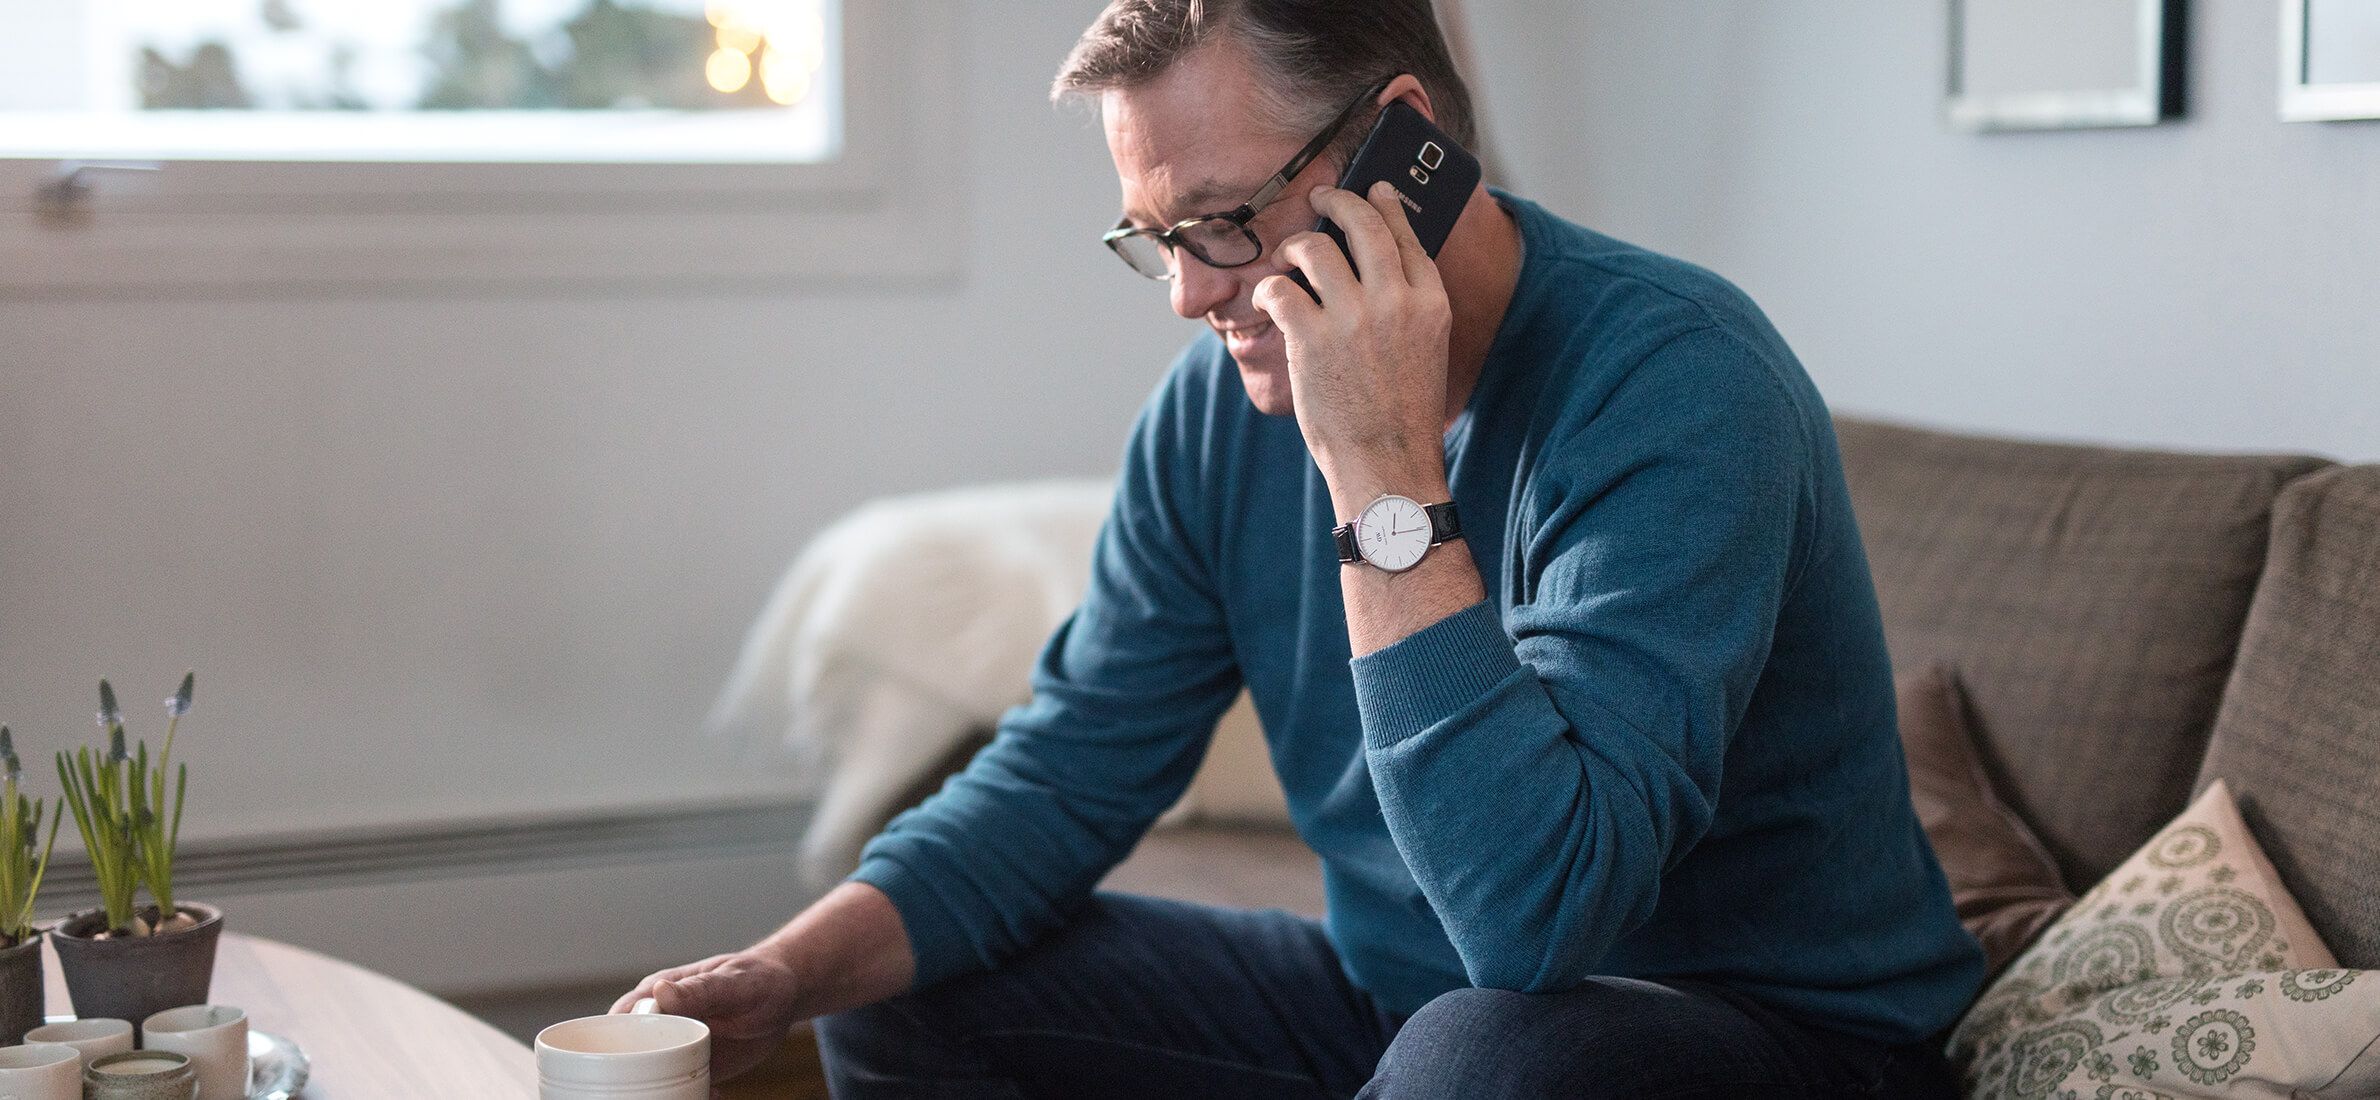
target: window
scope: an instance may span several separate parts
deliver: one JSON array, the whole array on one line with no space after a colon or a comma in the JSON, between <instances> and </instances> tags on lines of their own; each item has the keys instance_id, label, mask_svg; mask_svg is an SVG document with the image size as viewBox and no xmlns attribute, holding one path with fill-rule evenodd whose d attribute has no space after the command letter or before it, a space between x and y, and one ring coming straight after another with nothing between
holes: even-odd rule
<instances>
[{"instance_id":1,"label":"window","mask_svg":"<svg viewBox=\"0 0 2380 1100\"><path fill-rule=\"evenodd\" d=\"M0 45L0 156L89 160L407 161L764 163L829 161L836 145L834 4L825 0L207 0L111 0L75 8L47 0L0 0L0 26L19 28Z\"/></svg>"},{"instance_id":2,"label":"window","mask_svg":"<svg viewBox=\"0 0 2380 1100\"><path fill-rule=\"evenodd\" d=\"M923 184L953 153L950 6L937 0L355 0L0 0L0 203L32 214L0 223L0 292L362 283L615 282L946 275L950 259L898 244L949 228L956 203Z\"/></svg>"}]
</instances>

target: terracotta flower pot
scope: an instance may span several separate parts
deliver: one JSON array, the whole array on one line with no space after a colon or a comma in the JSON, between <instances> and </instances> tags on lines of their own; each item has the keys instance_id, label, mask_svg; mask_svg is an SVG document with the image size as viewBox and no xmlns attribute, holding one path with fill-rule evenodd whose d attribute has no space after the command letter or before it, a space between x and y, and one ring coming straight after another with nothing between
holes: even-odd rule
<instances>
[{"instance_id":1,"label":"terracotta flower pot","mask_svg":"<svg viewBox=\"0 0 2380 1100\"><path fill-rule=\"evenodd\" d=\"M20 944L0 950L0 1047L21 1044L27 1031L42 1024L45 1010L43 965L40 933L36 932Z\"/></svg>"},{"instance_id":2,"label":"terracotta flower pot","mask_svg":"<svg viewBox=\"0 0 2380 1100\"><path fill-rule=\"evenodd\" d=\"M195 927L142 937L91 938L107 928L104 912L94 910L73 914L56 926L51 935L76 1014L85 1018L112 1018L138 1021L165 1009L207 1002L223 916L219 908L185 902L176 908L197 920Z\"/></svg>"}]
</instances>

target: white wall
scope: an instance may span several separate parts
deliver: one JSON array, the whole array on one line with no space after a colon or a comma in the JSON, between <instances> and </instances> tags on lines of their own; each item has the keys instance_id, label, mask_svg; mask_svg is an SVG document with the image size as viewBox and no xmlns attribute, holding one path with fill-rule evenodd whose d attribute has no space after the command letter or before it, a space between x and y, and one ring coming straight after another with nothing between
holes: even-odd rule
<instances>
[{"instance_id":1,"label":"white wall","mask_svg":"<svg viewBox=\"0 0 2380 1100\"><path fill-rule=\"evenodd\" d=\"M193 838L754 793L786 784L699 735L699 722L774 574L810 533L877 494L985 480L1112 471L1131 414L1191 330L1095 241L1113 218L1116 185L1094 120L1047 106L1046 83L1096 3L1018 5L976 0L947 6L963 22L967 132L967 235L918 245L963 250L962 275L949 287L707 290L668 293L349 294L241 299L0 301L0 711L38 775L52 749L91 740L96 678L112 674L144 730L182 668L200 670L199 704L176 751L193 766Z\"/></svg>"},{"instance_id":2,"label":"white wall","mask_svg":"<svg viewBox=\"0 0 2380 1100\"><path fill-rule=\"evenodd\" d=\"M2194 5L2187 120L2150 130L1982 135L1953 134L1940 123L1946 5L1898 0L1585 0L1577 3L1475 4L1492 126L1523 190L1613 235L1698 261L1739 282L1767 309L1836 407L1983 431L2196 449L2308 451L2368 461L2380 454L2380 123L2284 124L2276 121L2279 7L2274 0L2202 0Z\"/></svg>"},{"instance_id":3,"label":"white wall","mask_svg":"<svg viewBox=\"0 0 2380 1100\"><path fill-rule=\"evenodd\" d=\"M146 710L186 665L201 670L201 708L187 731L197 837L752 793L785 784L695 729L745 624L782 562L820 525L869 496L988 479L1109 471L1131 413L1191 328L1094 244L1114 208L1113 179L1093 122L1044 105L1050 72L1097 4L964 3L967 227L962 274L951 287L472 295L325 294L287 299L0 301L0 711L31 758L91 737L92 681L108 673ZM1988 430L2199 448L2306 450L2380 459L2380 125L2283 125L2273 120L2275 13L2263 0L2208 0L2198 19L2191 120L2151 131L1965 136L1939 126L1940 5L1802 0L1475 5L1491 128L1522 190L1610 232L1710 264L1763 301L1839 407Z\"/></svg>"}]
</instances>

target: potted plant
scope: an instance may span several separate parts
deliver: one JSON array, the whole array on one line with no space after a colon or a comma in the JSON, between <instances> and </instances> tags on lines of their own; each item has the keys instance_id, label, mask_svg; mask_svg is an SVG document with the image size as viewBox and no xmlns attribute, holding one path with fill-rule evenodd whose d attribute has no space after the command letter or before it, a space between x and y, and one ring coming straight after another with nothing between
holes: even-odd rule
<instances>
[{"instance_id":1,"label":"potted plant","mask_svg":"<svg viewBox=\"0 0 2380 1100\"><path fill-rule=\"evenodd\" d=\"M179 720L191 709L195 676L186 674L176 694L166 702L169 722L165 744L153 767L145 740L128 753L124 725L111 685L101 681L99 724L108 731L108 749L101 755L87 746L57 756L65 803L77 822L101 892L102 908L69 915L54 928L52 938L76 1012L83 1017L140 1020L162 1009L207 1002L222 913L211 906L175 902L172 879L188 768L171 766L171 754ZM154 904L138 907L136 890L145 885ZM169 772L175 777L170 802L166 782Z\"/></svg>"},{"instance_id":2,"label":"potted plant","mask_svg":"<svg viewBox=\"0 0 2380 1100\"><path fill-rule=\"evenodd\" d=\"M50 858L62 814L50 813L50 833L37 858L34 853L45 812L51 808L20 793L21 766L9 728L0 724L0 1046L20 1044L27 1031L43 1022L45 1006L41 935L32 925L33 906Z\"/></svg>"}]
</instances>

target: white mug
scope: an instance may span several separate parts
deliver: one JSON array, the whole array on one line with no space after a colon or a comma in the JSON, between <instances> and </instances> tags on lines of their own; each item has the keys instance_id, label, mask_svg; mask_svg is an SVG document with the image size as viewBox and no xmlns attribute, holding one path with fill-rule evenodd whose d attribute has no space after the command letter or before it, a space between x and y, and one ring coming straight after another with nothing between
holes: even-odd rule
<instances>
[{"instance_id":1,"label":"white mug","mask_svg":"<svg viewBox=\"0 0 2380 1100\"><path fill-rule=\"evenodd\" d=\"M82 1100L82 1058L75 1048L57 1043L40 1042L0 1048L0 1100Z\"/></svg>"},{"instance_id":2,"label":"white mug","mask_svg":"<svg viewBox=\"0 0 2380 1100\"><path fill-rule=\"evenodd\" d=\"M658 1014L641 1002L632 1014L592 1016L557 1023L539 1032L535 1042L541 1100L708 1100L710 1093L710 1040L707 1025L691 1018Z\"/></svg>"},{"instance_id":3,"label":"white mug","mask_svg":"<svg viewBox=\"0 0 2380 1100\"><path fill-rule=\"evenodd\" d=\"M192 1005L165 1010L147 1017L141 1025L143 1048L186 1055L196 1069L199 1082L199 1100L245 1100L249 1091L248 1019L240 1008L223 1005Z\"/></svg>"},{"instance_id":4,"label":"white mug","mask_svg":"<svg viewBox=\"0 0 2380 1100\"><path fill-rule=\"evenodd\" d=\"M87 1066L90 1061L105 1055L129 1051L134 1048L133 1027L130 1022L118 1019L92 1018L46 1024L29 1030L25 1037L27 1043L50 1043L66 1045L79 1051L82 1063Z\"/></svg>"}]
</instances>

